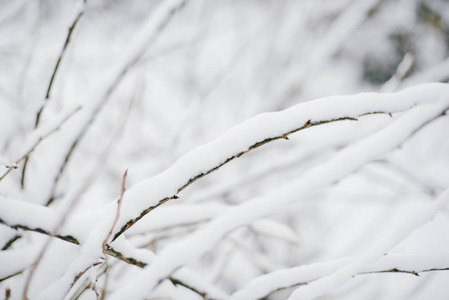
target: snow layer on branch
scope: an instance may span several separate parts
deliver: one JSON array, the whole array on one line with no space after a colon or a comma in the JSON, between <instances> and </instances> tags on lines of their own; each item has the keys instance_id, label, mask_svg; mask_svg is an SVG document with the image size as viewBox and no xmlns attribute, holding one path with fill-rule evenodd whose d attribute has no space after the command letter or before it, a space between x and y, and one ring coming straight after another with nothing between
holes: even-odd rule
<instances>
[{"instance_id":1,"label":"snow layer on branch","mask_svg":"<svg viewBox=\"0 0 449 300\"><path fill-rule=\"evenodd\" d=\"M117 231L130 220L136 218L146 209L157 204L160 200L177 194L179 189L191 179L221 164L231 157L243 151L247 151L250 146L269 138L279 136L301 127L310 119L312 123L348 117L356 118L363 114L375 112L398 112L406 110L418 104L429 103L439 100L442 94L448 91L448 85L437 83L430 83L407 89L398 93L385 94L367 93L349 96L328 97L304 103L299 104L281 112L267 113L256 116L243 123L232 128L226 132L220 137L204 145L197 147L180 158L167 170L154 177L144 180L137 184L125 194L121 215L116 227Z\"/></svg>"},{"instance_id":2,"label":"snow layer on branch","mask_svg":"<svg viewBox=\"0 0 449 300\"><path fill-rule=\"evenodd\" d=\"M362 256L358 258L352 263L331 274L294 291L288 300L310 300L322 295L328 291L339 286L351 278L358 273L362 272L366 266L374 263L397 244L408 236L416 229L433 219L438 212L449 203L449 188L435 201L430 203L422 203L417 207L409 207L408 211L404 211L404 222L388 236ZM410 267L423 267L424 263L413 265L412 263ZM402 266L407 264L399 260L398 265L402 262ZM438 261L443 263L448 261Z\"/></svg>"},{"instance_id":3,"label":"snow layer on branch","mask_svg":"<svg viewBox=\"0 0 449 300\"><path fill-rule=\"evenodd\" d=\"M329 276L343 267L356 261L356 257L348 257L329 261L277 271L257 277L252 280L243 288L234 293L230 299L259 299L279 289L301 284L309 284L313 281L325 276ZM359 270L358 274L392 270L395 269L415 272L419 272L436 268L444 268L449 266L449 256L443 253L439 254L435 254L396 254L394 253L381 256L379 260L368 264ZM424 202L411 205L404 210L404 215L408 216L408 220L413 220L413 216L427 210L435 209L431 203ZM390 232L394 233L398 226L390 227ZM412 223L411 228L414 228L416 224ZM424 217L424 222L428 221ZM399 240L395 236L394 239Z\"/></svg>"},{"instance_id":4,"label":"snow layer on branch","mask_svg":"<svg viewBox=\"0 0 449 300\"><path fill-rule=\"evenodd\" d=\"M412 109L392 124L358 143L345 148L329 161L309 171L298 180L281 187L277 190L247 202L229 211L213 221L205 228L163 249L155 261L138 280L117 292L111 299L121 299L126 295L140 298L147 294L163 279L179 267L197 257L214 246L229 231L268 214L272 214L289 203L296 200L298 196L330 184L353 172L361 166L398 146L414 132L449 108L449 92L446 84L431 84L417 87L394 94L360 94L355 96L326 98L298 105L280 113L263 114L231 129L217 140L193 150L179 160L169 169L159 176L142 182L129 192L127 201L138 204L145 202L145 195L164 194L160 187L168 193L176 194L176 186L182 185L183 180L219 164L229 156L247 148L255 142L290 131L311 118L312 122L340 118L345 116L356 117L364 113L381 111L394 112L405 110L416 104L426 104ZM355 267L344 271L344 278L352 275L354 270L358 270L360 266L356 263ZM128 206L126 215L130 216L131 210ZM212 159L211 154L216 154Z\"/></svg>"}]
</instances>

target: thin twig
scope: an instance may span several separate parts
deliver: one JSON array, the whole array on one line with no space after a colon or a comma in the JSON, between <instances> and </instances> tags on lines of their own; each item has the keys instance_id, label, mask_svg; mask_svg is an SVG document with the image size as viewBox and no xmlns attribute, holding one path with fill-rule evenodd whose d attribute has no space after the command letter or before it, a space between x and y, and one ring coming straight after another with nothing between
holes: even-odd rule
<instances>
[{"instance_id":1,"label":"thin twig","mask_svg":"<svg viewBox=\"0 0 449 300\"><path fill-rule=\"evenodd\" d=\"M15 236L8 240L2 248L1 251L5 251L6 250L17 240L23 236L19 235L15 235Z\"/></svg>"},{"instance_id":2,"label":"thin twig","mask_svg":"<svg viewBox=\"0 0 449 300\"><path fill-rule=\"evenodd\" d=\"M69 289L68 290L69 292L72 288L81 277L89 270L93 267L94 267L101 264L100 262L97 262L89 266L85 269L77 274L74 278L74 279L71 284Z\"/></svg>"},{"instance_id":3,"label":"thin twig","mask_svg":"<svg viewBox=\"0 0 449 300\"><path fill-rule=\"evenodd\" d=\"M5 300L9 300L11 296L11 292L10 288L6 288L5 293Z\"/></svg>"},{"instance_id":4,"label":"thin twig","mask_svg":"<svg viewBox=\"0 0 449 300\"><path fill-rule=\"evenodd\" d=\"M153 22L148 34L136 42L131 48L133 51L129 57L125 60L123 64L119 66L118 71L113 79L109 83L97 102L93 106L92 111L89 116L76 134L71 146L65 157L64 161L60 168L58 173L55 178L52 189L52 194L48 202L52 202L54 199L54 192L56 189L62 175L74 151L87 132L99 113L103 108L128 72L138 63L148 48L149 44L155 41L155 40L173 17L179 8L183 7L187 0L179 0L176 2L168 3L166 4L162 3L161 11L164 15L162 19L157 15L158 22Z\"/></svg>"},{"instance_id":5,"label":"thin twig","mask_svg":"<svg viewBox=\"0 0 449 300\"><path fill-rule=\"evenodd\" d=\"M108 261L106 256L105 261L105 268L104 272L105 276L104 283L102 290L101 295L99 300L105 300L105 299L107 292L107 288L109 281L109 270L110 266L108 265Z\"/></svg>"},{"instance_id":6,"label":"thin twig","mask_svg":"<svg viewBox=\"0 0 449 300\"><path fill-rule=\"evenodd\" d=\"M20 271L19 271L13 274L8 275L2 278L0 278L0 284L1 282L13 277L23 273L23 270L22 270Z\"/></svg>"},{"instance_id":7,"label":"thin twig","mask_svg":"<svg viewBox=\"0 0 449 300\"><path fill-rule=\"evenodd\" d=\"M63 227L68 219L69 215L73 212L82 196L88 189L90 185L94 182L94 174L91 174L83 183L79 189L75 192L72 199L67 199L70 201L68 205L61 215L59 220L54 230L55 231ZM48 239L48 240L43 247L36 260L33 264L26 280L24 289L23 294L23 300L27 300L27 293L36 270L43 258L48 249L52 243L53 239Z\"/></svg>"},{"instance_id":8,"label":"thin twig","mask_svg":"<svg viewBox=\"0 0 449 300\"><path fill-rule=\"evenodd\" d=\"M36 116L35 125L35 129L37 129L39 125L41 115L46 106L47 103L50 98L50 94L52 89L55 78L62 60L65 54L75 28L80 19L83 15L85 11L85 4L87 0L83 0L83 6L76 16L68 30L68 32L62 49L56 63L51 76L44 101ZM24 189L26 170L29 158L29 153L25 159L22 171L21 184L21 188Z\"/></svg>"},{"instance_id":9,"label":"thin twig","mask_svg":"<svg viewBox=\"0 0 449 300\"><path fill-rule=\"evenodd\" d=\"M57 124L57 126L42 136L37 139L37 140L29 150L17 160L15 162L9 169L5 174L0 177L0 181L12 170L17 168L13 166L19 164L21 161L26 160L29 156L36 148L41 142L60 129L64 123L65 123L75 114L81 109L81 106L80 106L76 108L64 118L61 122ZM22 181L24 179L23 175L22 177Z\"/></svg>"},{"instance_id":10,"label":"thin twig","mask_svg":"<svg viewBox=\"0 0 449 300\"><path fill-rule=\"evenodd\" d=\"M126 190L125 184L128 171L128 169L126 169L123 176L122 184L121 189L121 193L119 198L117 202L117 205L116 216L109 232L103 243L103 250L104 254L106 250L106 246L109 239L112 235L114 229L118 221L120 214L120 210L124 194Z\"/></svg>"},{"instance_id":11,"label":"thin twig","mask_svg":"<svg viewBox=\"0 0 449 300\"><path fill-rule=\"evenodd\" d=\"M411 270L401 270L396 268L385 270L366 272L356 273L358 274L353 275L353 277L360 275L378 274L385 273L401 273L414 275L419 277L421 273L425 273L437 271L449 271L449 267L445 267L443 268L434 268L417 271ZM265 295L263 299L267 296L274 294L276 292L295 287L306 285L320 278L315 279L306 282L302 282L287 286L281 287L278 288L270 292L266 295Z\"/></svg>"},{"instance_id":12,"label":"thin twig","mask_svg":"<svg viewBox=\"0 0 449 300\"><path fill-rule=\"evenodd\" d=\"M65 42L58 58L55 66L52 73L47 90L44 103L36 115L35 128L39 127L40 117L42 113L45 108L47 102L50 98L50 95L56 75L59 69L60 64L63 58L66 53L67 48L70 42L72 34L76 26L80 19L85 13L85 4L87 0L83 0L83 6L77 14L68 30L67 36L66 37Z\"/></svg>"}]
</instances>

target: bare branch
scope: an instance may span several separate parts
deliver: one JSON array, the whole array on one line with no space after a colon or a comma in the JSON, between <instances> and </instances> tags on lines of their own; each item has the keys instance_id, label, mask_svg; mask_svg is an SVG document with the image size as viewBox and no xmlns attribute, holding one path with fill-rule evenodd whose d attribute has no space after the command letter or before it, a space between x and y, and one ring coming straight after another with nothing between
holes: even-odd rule
<instances>
[{"instance_id":1,"label":"bare branch","mask_svg":"<svg viewBox=\"0 0 449 300\"><path fill-rule=\"evenodd\" d=\"M71 26L69 27L65 42L57 60L56 64L54 68L48 85L44 103L36 115L35 128L39 127L38 126L40 121L40 117L42 113L45 108L46 104L50 97L50 95L56 75L59 69L60 64L66 52L68 46L70 42L72 34L81 17L85 14L85 4L87 0L83 0L83 5L76 16L72 22Z\"/></svg>"},{"instance_id":2,"label":"bare branch","mask_svg":"<svg viewBox=\"0 0 449 300\"><path fill-rule=\"evenodd\" d=\"M47 103L50 98L50 95L55 78L61 62L65 54L71 38L73 32L76 26L80 19L83 15L85 11L85 4L87 0L82 0L83 2L82 8L79 11L68 30L67 36L66 37L65 42L58 58L55 66L53 70L44 100L44 102L36 115L35 130L39 125L41 115L46 106ZM29 158L29 153L25 159L24 165L22 171L21 183L21 187L24 188L26 170Z\"/></svg>"},{"instance_id":3,"label":"bare branch","mask_svg":"<svg viewBox=\"0 0 449 300\"><path fill-rule=\"evenodd\" d=\"M401 273L414 275L419 277L421 273L425 273L439 271L449 271L449 267L446 267L442 268L438 268L426 269L417 271L413 270L402 270L395 268L386 270L376 271L358 273L358 274L354 275L354 277L360 275L376 274L387 273ZM296 284L283 287L280 287L275 290L272 291L268 294L265 297L273 294L279 291L304 285L307 285L312 282L320 278L311 281L298 283Z\"/></svg>"},{"instance_id":4,"label":"bare branch","mask_svg":"<svg viewBox=\"0 0 449 300\"><path fill-rule=\"evenodd\" d=\"M173 0L162 3L155 16L151 15L148 22L144 27L139 37L136 41L135 44L130 47L130 52L122 64L118 66L118 70L106 87L101 95L93 105L89 116L76 134L71 146L65 157L64 162L61 166L53 184L52 193L47 203L51 203L54 199L54 193L61 177L74 151L79 143L87 132L99 113L110 98L110 97L130 70L136 65L145 53L150 43L154 42L173 17L178 9L182 7L187 0Z\"/></svg>"},{"instance_id":5,"label":"bare branch","mask_svg":"<svg viewBox=\"0 0 449 300\"><path fill-rule=\"evenodd\" d=\"M103 252L105 252L106 246L108 241L111 236L119 218L120 214L120 210L124 194L126 190L125 184L128 171L128 169L124 172L121 189L121 193L119 199L118 198L117 205L116 216L109 232L103 243Z\"/></svg>"}]
</instances>

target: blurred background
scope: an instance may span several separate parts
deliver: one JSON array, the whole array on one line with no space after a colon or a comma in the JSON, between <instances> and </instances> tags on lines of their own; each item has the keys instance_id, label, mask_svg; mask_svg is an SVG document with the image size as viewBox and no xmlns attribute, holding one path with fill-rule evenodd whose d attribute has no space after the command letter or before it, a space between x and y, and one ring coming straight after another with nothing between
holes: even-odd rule
<instances>
[{"instance_id":1,"label":"blurred background","mask_svg":"<svg viewBox=\"0 0 449 300\"><path fill-rule=\"evenodd\" d=\"M419 83L449 80L449 2L445 0L228 0L216 1L192 0L181 7L134 67L125 75L75 149L59 179L55 181L84 114L83 109L39 145L31 155L22 185L23 162L0 182L0 194L44 205L52 198L54 206L80 183L95 174L78 207L80 211L102 207L118 196L124 170L129 168L128 186L160 173L188 151L219 136L227 129L260 113L282 110L298 103L321 97L366 92L393 92ZM432 198L449 185L449 123L446 115L428 126L402 147L327 190L303 197L282 213L234 232L194 266L212 282L229 292L235 291L255 276L278 269L359 253L400 221L401 203ZM113 71L129 50L141 26L161 1L121 0L87 0L84 14L76 25L54 81L49 100L44 100L53 70L82 1L26 0L0 2L0 155L12 163L26 151L27 143L34 130L37 112L47 102L40 121L43 127L68 109L78 106L87 107L97 100ZM323 162L339 149L372 131L372 120L388 122L388 115L372 115L359 124L337 123L316 127L293 136L290 141L279 141L256 150L199 181L181 193L181 200L164 205L173 209L177 206L199 208L191 214L205 214L192 223L172 222L164 227L147 223L126 235L139 247L146 247L154 251L194 230L223 210L296 179L304 171ZM448 275L443 272L432 272L419 277L403 274L362 275L321 299L445 299L449 298ZM427 253L449 251L447 213L397 249ZM2 225L0 237L5 241L15 233ZM285 299L291 290L276 292L267 299ZM116 273L127 268L120 262L114 262Z\"/></svg>"}]
</instances>

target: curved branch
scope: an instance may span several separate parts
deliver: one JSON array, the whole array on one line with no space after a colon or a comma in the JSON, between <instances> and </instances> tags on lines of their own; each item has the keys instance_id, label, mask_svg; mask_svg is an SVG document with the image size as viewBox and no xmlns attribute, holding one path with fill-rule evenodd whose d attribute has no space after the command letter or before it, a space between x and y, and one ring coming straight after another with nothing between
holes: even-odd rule
<instances>
[{"instance_id":1,"label":"curved branch","mask_svg":"<svg viewBox=\"0 0 449 300\"><path fill-rule=\"evenodd\" d=\"M128 221L114 236L113 241L115 240L138 221L151 211L168 201L179 198L177 194L181 192L190 185L196 181L219 169L223 166L249 152L264 145L277 140L283 139L288 140L288 136L294 133L307 128L314 126L321 125L333 122L348 120L357 121L357 118L347 117L342 117L334 119L312 122L312 120L308 120L305 124L299 127L277 136L267 138L261 141L255 143L250 146L246 149L228 158L223 162L216 166L206 171L200 173L192 177L184 184L178 188L176 195L171 196L162 199L155 205L143 210L139 216Z\"/></svg>"},{"instance_id":2,"label":"curved branch","mask_svg":"<svg viewBox=\"0 0 449 300\"><path fill-rule=\"evenodd\" d=\"M354 120L362 115L383 112L390 114L397 112L405 111L418 104L437 102L448 90L448 86L444 84L429 84L390 94L377 94L371 93L348 96L331 97L319 99L311 102L303 103L280 112L263 114L255 117L229 130L219 138L199 147L184 155L167 170L152 178L142 181L128 191L127 196L133 198L125 203L124 211L118 223L120 229L115 233L113 241L148 213L169 200L177 199L179 193L195 181L217 170L224 165L252 150L275 140L286 139L291 134L310 127L345 120ZM209 157L216 153L221 153L213 157ZM133 207L126 206L131 202Z\"/></svg>"}]
</instances>

